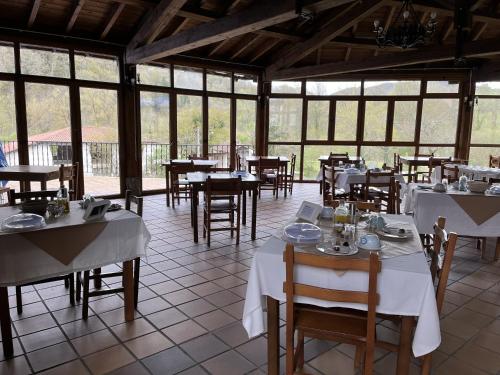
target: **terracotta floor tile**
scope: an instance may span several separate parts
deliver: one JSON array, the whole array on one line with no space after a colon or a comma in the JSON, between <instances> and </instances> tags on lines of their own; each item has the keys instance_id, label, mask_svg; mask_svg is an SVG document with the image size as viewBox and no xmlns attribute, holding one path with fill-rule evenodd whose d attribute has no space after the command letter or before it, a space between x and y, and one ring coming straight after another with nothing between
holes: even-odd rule
<instances>
[{"instance_id":1,"label":"terracotta floor tile","mask_svg":"<svg viewBox=\"0 0 500 375\"><path fill-rule=\"evenodd\" d=\"M213 357L229 349L227 345L215 336L211 334L207 334L196 338L181 345L182 350L186 352L190 357L194 359L198 362L202 362L209 358Z\"/></svg>"},{"instance_id":2,"label":"terracotta floor tile","mask_svg":"<svg viewBox=\"0 0 500 375\"><path fill-rule=\"evenodd\" d=\"M0 374L21 375L26 375L32 373L28 363L24 356L19 356L7 361L0 362Z\"/></svg>"},{"instance_id":3,"label":"terracotta floor tile","mask_svg":"<svg viewBox=\"0 0 500 375\"><path fill-rule=\"evenodd\" d=\"M224 326L231 323L236 320L222 310L216 310L194 318L196 322L197 322L202 326L208 330L214 330Z\"/></svg>"},{"instance_id":4,"label":"terracotta floor tile","mask_svg":"<svg viewBox=\"0 0 500 375\"><path fill-rule=\"evenodd\" d=\"M195 365L195 362L177 347L168 349L149 357L143 360L144 365L149 369L153 375L166 375L175 374Z\"/></svg>"},{"instance_id":5,"label":"terracotta floor tile","mask_svg":"<svg viewBox=\"0 0 500 375\"><path fill-rule=\"evenodd\" d=\"M29 361L31 365L35 371L41 371L54 366L59 365L72 360L78 356L67 342L63 342L52 346L28 353L27 356Z\"/></svg>"},{"instance_id":6,"label":"terracotta floor tile","mask_svg":"<svg viewBox=\"0 0 500 375\"><path fill-rule=\"evenodd\" d=\"M107 373L116 369L124 366L130 363L134 362L134 357L121 345L117 345L115 346L96 353L90 355L86 357L84 357L84 361L90 369L94 375L99 375Z\"/></svg>"},{"instance_id":7,"label":"terracotta floor tile","mask_svg":"<svg viewBox=\"0 0 500 375\"><path fill-rule=\"evenodd\" d=\"M118 325L111 328L114 334L122 341L126 341L131 339L154 331L154 327L150 323L144 319L136 319L136 320Z\"/></svg>"},{"instance_id":8,"label":"terracotta floor tile","mask_svg":"<svg viewBox=\"0 0 500 375\"><path fill-rule=\"evenodd\" d=\"M78 354L83 357L87 355L104 349L118 344L118 340L114 337L108 329L104 329L87 335L76 338L71 341Z\"/></svg>"},{"instance_id":9,"label":"terracotta floor tile","mask_svg":"<svg viewBox=\"0 0 500 375\"><path fill-rule=\"evenodd\" d=\"M58 327L48 329L24 336L20 337L20 339L26 352L30 352L39 349L56 344L67 340L63 333Z\"/></svg>"},{"instance_id":10,"label":"terracotta floor tile","mask_svg":"<svg viewBox=\"0 0 500 375\"><path fill-rule=\"evenodd\" d=\"M152 333L142 336L126 342L125 344L128 348L136 357L140 359L151 355L172 347L174 344L163 335L159 332L152 332Z\"/></svg>"},{"instance_id":11,"label":"terracotta floor tile","mask_svg":"<svg viewBox=\"0 0 500 375\"><path fill-rule=\"evenodd\" d=\"M90 374L90 373L83 364L80 360L75 360L56 367L52 369L47 370L39 374L46 375L86 375Z\"/></svg>"},{"instance_id":12,"label":"terracotta floor tile","mask_svg":"<svg viewBox=\"0 0 500 375\"><path fill-rule=\"evenodd\" d=\"M235 351L228 351L216 357L204 362L202 365L206 369L212 374L238 375L242 375L247 373L251 370L255 368L255 366Z\"/></svg>"},{"instance_id":13,"label":"terracotta floor tile","mask_svg":"<svg viewBox=\"0 0 500 375\"><path fill-rule=\"evenodd\" d=\"M490 373L496 374L500 368L500 354L498 354L473 343L469 343L456 352L454 356L464 362L474 367Z\"/></svg>"},{"instance_id":14,"label":"terracotta floor tile","mask_svg":"<svg viewBox=\"0 0 500 375\"><path fill-rule=\"evenodd\" d=\"M193 321L185 321L180 323L170 326L162 330L164 334L177 344L179 344L206 333L208 331Z\"/></svg>"}]
</instances>

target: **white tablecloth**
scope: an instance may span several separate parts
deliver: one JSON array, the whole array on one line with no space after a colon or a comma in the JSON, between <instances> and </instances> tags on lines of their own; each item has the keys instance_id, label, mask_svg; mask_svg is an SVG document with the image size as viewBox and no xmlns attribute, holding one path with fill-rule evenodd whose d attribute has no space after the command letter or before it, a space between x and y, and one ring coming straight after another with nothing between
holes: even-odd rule
<instances>
[{"instance_id":1,"label":"white tablecloth","mask_svg":"<svg viewBox=\"0 0 500 375\"><path fill-rule=\"evenodd\" d=\"M125 210L120 210L115 212L107 212L105 218L107 224L100 234L75 257L69 264L65 265L31 242L20 234L0 232L0 286L12 286L73 272L86 270L132 259L146 255L146 249L151 237L141 217ZM78 227L85 224L82 218L84 211L72 203L72 208L70 214L61 217L41 230L51 236L51 230L63 227L74 227L74 236L78 236ZM0 222L10 215L19 213L19 209L14 207L0 208Z\"/></svg>"},{"instance_id":2,"label":"white tablecloth","mask_svg":"<svg viewBox=\"0 0 500 375\"><path fill-rule=\"evenodd\" d=\"M416 183L409 183L404 205L404 211L407 213L414 212L414 221L420 234L428 234L433 233L433 225L439 216L446 217L446 230L455 232L460 235L468 236L487 237L500 237L500 212L480 225L477 225L464 211L451 196L445 193L438 193L431 190L419 190ZM492 196L491 199L500 200L500 197Z\"/></svg>"},{"instance_id":3,"label":"white tablecloth","mask_svg":"<svg viewBox=\"0 0 500 375\"><path fill-rule=\"evenodd\" d=\"M500 168L490 168L478 166L466 165L458 165L458 168L461 175L467 175L471 179L480 180L484 178L488 179L489 178L500 178ZM439 179L440 181L441 171L441 166L437 166L433 171L431 178L431 181L435 183Z\"/></svg>"},{"instance_id":4,"label":"white tablecloth","mask_svg":"<svg viewBox=\"0 0 500 375\"><path fill-rule=\"evenodd\" d=\"M425 256L423 252L382 260L382 269L378 281L378 292L380 296L380 302L376 310L381 313L418 317L413 343L413 352L415 356L420 356L431 352L437 348L441 342L439 319L433 286L429 269ZM286 297L282 290L285 277L285 266L283 260L283 253L286 243L275 237L271 237L262 247L257 250L254 256L248 282L243 317L243 325L251 338L261 334L265 331L264 314L265 303L262 297L269 296L280 301L285 301ZM352 290L367 290L368 278L367 274L358 272L350 272L340 275L330 270L311 269L311 267L299 266L296 275L298 282L328 288ZM366 310L368 306L360 304L336 303L307 298L298 298L299 302L312 304L327 307L348 307L362 310ZM404 216L398 216L398 221L406 220L409 224L413 218Z\"/></svg>"},{"instance_id":5,"label":"white tablecloth","mask_svg":"<svg viewBox=\"0 0 500 375\"><path fill-rule=\"evenodd\" d=\"M362 184L366 183L366 173L361 173L351 174L343 172L336 173L336 188L344 189L346 193L349 193L351 184ZM405 182L403 176L399 174L395 174L394 176L396 180L400 182L402 186L405 186ZM382 183L386 182L389 183L390 179L385 177L383 178L378 178L376 183Z\"/></svg>"}]
</instances>

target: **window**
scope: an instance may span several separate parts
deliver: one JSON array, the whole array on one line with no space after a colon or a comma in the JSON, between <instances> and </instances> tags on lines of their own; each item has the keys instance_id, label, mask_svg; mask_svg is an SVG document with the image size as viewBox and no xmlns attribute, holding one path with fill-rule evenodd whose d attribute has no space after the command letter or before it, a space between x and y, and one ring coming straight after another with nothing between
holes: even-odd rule
<instances>
[{"instance_id":1,"label":"window","mask_svg":"<svg viewBox=\"0 0 500 375\"><path fill-rule=\"evenodd\" d=\"M166 66L141 65L137 65L136 71L137 75L137 80L138 84L152 85L159 86L170 87L170 68Z\"/></svg>"},{"instance_id":2,"label":"window","mask_svg":"<svg viewBox=\"0 0 500 375\"><path fill-rule=\"evenodd\" d=\"M427 93L458 93L459 91L459 85L454 83L451 83L447 81L428 81L427 84Z\"/></svg>"},{"instance_id":3,"label":"window","mask_svg":"<svg viewBox=\"0 0 500 375\"><path fill-rule=\"evenodd\" d=\"M174 85L176 88L180 88L198 90L203 90L203 75L201 70L199 69L180 67L174 67Z\"/></svg>"},{"instance_id":4,"label":"window","mask_svg":"<svg viewBox=\"0 0 500 375\"><path fill-rule=\"evenodd\" d=\"M66 78L70 78L69 61L69 55L67 50L46 50L34 48L27 46L21 46L20 52L21 66L21 73L31 75L48 76Z\"/></svg>"},{"instance_id":5,"label":"window","mask_svg":"<svg viewBox=\"0 0 500 375\"><path fill-rule=\"evenodd\" d=\"M386 137L387 114L388 106L388 102L384 101L367 101L365 108L364 135L363 141L385 141Z\"/></svg>"},{"instance_id":6,"label":"window","mask_svg":"<svg viewBox=\"0 0 500 375\"><path fill-rule=\"evenodd\" d=\"M70 116L69 91L69 86L64 86L33 83L25 83L26 97L26 107L28 138L28 143L29 161L30 165L49 166L72 162L72 142ZM59 184L58 181L48 181L48 188L58 188Z\"/></svg>"},{"instance_id":7,"label":"window","mask_svg":"<svg viewBox=\"0 0 500 375\"><path fill-rule=\"evenodd\" d=\"M207 91L223 92L230 93L231 91L231 74L226 72L208 72L207 75Z\"/></svg>"},{"instance_id":8,"label":"window","mask_svg":"<svg viewBox=\"0 0 500 375\"><path fill-rule=\"evenodd\" d=\"M357 132L358 105L358 101L337 101L336 104L335 120L335 124L334 139L337 141L355 141Z\"/></svg>"},{"instance_id":9,"label":"window","mask_svg":"<svg viewBox=\"0 0 500 375\"><path fill-rule=\"evenodd\" d=\"M455 149L454 147L432 146L423 146L419 148L419 154L434 154L434 156L441 157L453 157L454 155Z\"/></svg>"},{"instance_id":10,"label":"window","mask_svg":"<svg viewBox=\"0 0 500 375\"><path fill-rule=\"evenodd\" d=\"M14 50L12 44L6 44L0 43L0 72L9 73L15 73Z\"/></svg>"},{"instance_id":11,"label":"window","mask_svg":"<svg viewBox=\"0 0 500 375\"><path fill-rule=\"evenodd\" d=\"M369 168L379 167L380 169L384 163L389 166L394 166L394 153L398 153L402 156L411 156L415 154L415 147L393 146L381 145L383 146L361 146L361 154Z\"/></svg>"},{"instance_id":12,"label":"window","mask_svg":"<svg viewBox=\"0 0 500 375\"><path fill-rule=\"evenodd\" d=\"M108 82L119 83L119 63L117 57L98 57L86 54L75 53L75 74L77 79Z\"/></svg>"},{"instance_id":13,"label":"window","mask_svg":"<svg viewBox=\"0 0 500 375\"><path fill-rule=\"evenodd\" d=\"M320 166L319 157L325 155L329 155L330 152L339 153L347 152L349 155L354 156L356 155L356 146L324 145L326 146L306 145L304 148L303 178L303 179L308 180L316 180L322 177L320 174Z\"/></svg>"},{"instance_id":14,"label":"window","mask_svg":"<svg viewBox=\"0 0 500 375\"><path fill-rule=\"evenodd\" d=\"M271 156L281 156L290 157L292 153L296 155L297 155L296 166L296 173L298 170L298 165L300 164L299 160L300 150L300 145L282 145L270 144L268 148L268 155Z\"/></svg>"},{"instance_id":15,"label":"window","mask_svg":"<svg viewBox=\"0 0 500 375\"><path fill-rule=\"evenodd\" d=\"M177 134L178 150L177 154L178 158L183 158L187 159L188 155L202 155L203 153L202 145L203 139L203 131L202 100L201 96L183 95L177 95Z\"/></svg>"},{"instance_id":16,"label":"window","mask_svg":"<svg viewBox=\"0 0 500 375\"><path fill-rule=\"evenodd\" d=\"M420 143L436 144L437 143L454 144L456 139L456 135L458 115L458 99L423 99L422 119L420 139Z\"/></svg>"},{"instance_id":17,"label":"window","mask_svg":"<svg viewBox=\"0 0 500 375\"><path fill-rule=\"evenodd\" d=\"M310 100L312 101L308 101L307 120L307 140L327 140L328 138L329 112L330 102L325 100L321 101L314 101Z\"/></svg>"},{"instance_id":18,"label":"window","mask_svg":"<svg viewBox=\"0 0 500 375\"><path fill-rule=\"evenodd\" d=\"M285 99L271 98L269 101L269 141L274 142L301 142L302 109L302 99Z\"/></svg>"},{"instance_id":19,"label":"window","mask_svg":"<svg viewBox=\"0 0 500 375\"><path fill-rule=\"evenodd\" d=\"M257 76L249 76L238 74L234 74L234 92L238 94L248 94L257 95Z\"/></svg>"},{"instance_id":20,"label":"window","mask_svg":"<svg viewBox=\"0 0 500 375\"><path fill-rule=\"evenodd\" d=\"M364 86L364 95L420 95L420 81L365 81Z\"/></svg>"},{"instance_id":21,"label":"window","mask_svg":"<svg viewBox=\"0 0 500 375\"><path fill-rule=\"evenodd\" d=\"M393 131L392 136L392 141L403 142L413 142L415 138L415 127L417 111L417 101L396 101L394 104Z\"/></svg>"},{"instance_id":22,"label":"window","mask_svg":"<svg viewBox=\"0 0 500 375\"><path fill-rule=\"evenodd\" d=\"M336 82L318 81L306 81L306 94L309 95L360 95L361 91L361 81L340 81Z\"/></svg>"},{"instance_id":23,"label":"window","mask_svg":"<svg viewBox=\"0 0 500 375\"><path fill-rule=\"evenodd\" d=\"M302 93L301 92L301 86L302 84L299 80L298 82L294 81L272 81L272 85L271 89L272 93L298 94Z\"/></svg>"},{"instance_id":24,"label":"window","mask_svg":"<svg viewBox=\"0 0 500 375\"><path fill-rule=\"evenodd\" d=\"M209 145L208 155L210 159L219 160L218 167L227 168L230 164L230 122L231 100L227 98L208 97L208 147Z\"/></svg>"},{"instance_id":25,"label":"window","mask_svg":"<svg viewBox=\"0 0 500 375\"><path fill-rule=\"evenodd\" d=\"M141 138L143 190L159 189L163 189L165 184L164 178L165 174L165 169L161 166L163 161L170 159L170 133L169 128L170 120L169 116L170 110L170 98L168 94L162 93L140 91L140 98Z\"/></svg>"},{"instance_id":26,"label":"window","mask_svg":"<svg viewBox=\"0 0 500 375\"><path fill-rule=\"evenodd\" d=\"M500 143L500 99L484 98L480 98L474 108L471 141L471 143L490 144Z\"/></svg>"},{"instance_id":27,"label":"window","mask_svg":"<svg viewBox=\"0 0 500 375\"><path fill-rule=\"evenodd\" d=\"M17 138L16 117L16 112L14 90L14 83L9 81L0 81L0 146L2 149L6 158L8 165L19 165Z\"/></svg>"},{"instance_id":28,"label":"window","mask_svg":"<svg viewBox=\"0 0 500 375\"><path fill-rule=\"evenodd\" d=\"M469 154L469 165L489 167L489 159L490 155L496 156L500 155L500 145L494 147L470 147Z\"/></svg>"},{"instance_id":29,"label":"window","mask_svg":"<svg viewBox=\"0 0 500 375\"><path fill-rule=\"evenodd\" d=\"M256 137L256 101L252 100L236 99L236 153L246 161L246 156L252 155L255 153Z\"/></svg>"},{"instance_id":30,"label":"window","mask_svg":"<svg viewBox=\"0 0 500 375\"><path fill-rule=\"evenodd\" d=\"M478 95L500 95L500 81L495 82L493 81L491 82L480 82L476 83L476 89L475 94Z\"/></svg>"},{"instance_id":31,"label":"window","mask_svg":"<svg viewBox=\"0 0 500 375\"><path fill-rule=\"evenodd\" d=\"M83 169L85 185L85 192L95 195L111 195L120 193L120 151L118 135L118 94L116 90L88 88L80 88L81 121L83 164Z\"/></svg>"}]
</instances>

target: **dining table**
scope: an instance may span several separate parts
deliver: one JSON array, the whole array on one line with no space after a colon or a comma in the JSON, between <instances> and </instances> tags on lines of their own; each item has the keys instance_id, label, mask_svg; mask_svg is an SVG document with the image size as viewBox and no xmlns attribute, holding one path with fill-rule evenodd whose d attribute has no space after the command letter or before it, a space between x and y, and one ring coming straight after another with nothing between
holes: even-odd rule
<instances>
[{"instance_id":1,"label":"dining table","mask_svg":"<svg viewBox=\"0 0 500 375\"><path fill-rule=\"evenodd\" d=\"M421 241L416 227L411 216L397 215L382 215L388 224L404 227L411 236L407 241L394 241L382 239L382 248L380 254L382 268L378 278L378 292L380 296L377 312L382 314L402 316L397 366L397 374L408 374L411 351L417 357L424 356L437 348L441 341L439 316L436 303L433 281ZM286 244L283 235L283 229L279 229L274 236L270 237L254 254L248 280L244 309L242 320L244 328L251 338L265 333L267 322L268 346L268 374L275 375L280 373L279 303L287 300L282 286L285 279L285 265L283 261L283 254ZM367 290L368 275L359 272L349 271L342 273L326 269L321 270L300 265L296 271L297 282L318 287L342 290ZM296 302L325 307L340 307L366 311L368 305L346 303L299 297ZM294 251L303 251L321 254L313 244L305 247L296 246ZM359 249L359 252L349 257L369 257L369 251ZM326 232L333 230L327 226L321 229Z\"/></svg>"},{"instance_id":2,"label":"dining table","mask_svg":"<svg viewBox=\"0 0 500 375\"><path fill-rule=\"evenodd\" d=\"M363 157L359 156L348 156L349 158L349 162L353 164L358 164L364 160ZM321 155L318 159L318 160L320 163L320 167L328 163L330 156L328 155Z\"/></svg>"},{"instance_id":3,"label":"dining table","mask_svg":"<svg viewBox=\"0 0 500 375\"><path fill-rule=\"evenodd\" d=\"M475 193L468 191L458 191L451 186L444 192L437 192L432 189L433 184L411 183L407 185L403 208L405 213L413 215L419 234L433 234L433 223L436 217L441 216L446 218L446 229L463 236L484 237L491 241L496 239L495 254L495 259L500 258L500 195L486 193Z\"/></svg>"},{"instance_id":4,"label":"dining table","mask_svg":"<svg viewBox=\"0 0 500 375\"><path fill-rule=\"evenodd\" d=\"M468 177L468 179L475 180L481 180L483 179L488 180L489 178L500 179L500 168L495 168L487 167L476 165L456 164L460 175L464 175ZM431 177L431 182L441 182L441 166L434 167Z\"/></svg>"},{"instance_id":5,"label":"dining table","mask_svg":"<svg viewBox=\"0 0 500 375\"><path fill-rule=\"evenodd\" d=\"M366 183L366 171L360 171L352 173L340 168L338 169L336 168L335 176L336 182L336 187L342 189L347 193L351 193L353 185L362 185ZM395 173L394 178L401 183L402 189L406 183L403 176L401 174ZM390 181L390 177L379 177L375 182L381 183L385 183L386 181L389 186Z\"/></svg>"},{"instance_id":6,"label":"dining table","mask_svg":"<svg viewBox=\"0 0 500 375\"><path fill-rule=\"evenodd\" d=\"M134 290L133 259L146 256L147 246L151 237L141 217L130 211L122 209L106 213L103 219L87 222L83 218L85 210L80 207L77 202L70 202L70 212L55 218L45 217L45 225L35 228L26 228L21 231L12 231L5 228L5 220L21 212L19 206L0 207L0 240L1 244L0 259L0 312L2 343L5 356L10 358L13 354L13 346L8 293L8 287L24 285L54 277L102 267L116 263L123 263L124 308L125 320L130 321L134 319Z\"/></svg>"},{"instance_id":7,"label":"dining table","mask_svg":"<svg viewBox=\"0 0 500 375\"><path fill-rule=\"evenodd\" d=\"M242 188L242 225L246 225L246 192L251 191L252 202L251 211L252 209L251 226L251 239L256 240L256 229L257 207L258 187L260 183L259 178L249 173L238 173L240 172L225 173L187 172L186 178L192 190L191 209L191 220L193 228L193 239L195 243L198 243L198 218L199 192L204 191L207 178L216 179L226 179L241 176Z\"/></svg>"},{"instance_id":8,"label":"dining table","mask_svg":"<svg viewBox=\"0 0 500 375\"><path fill-rule=\"evenodd\" d=\"M44 166L22 165L12 166L0 167L0 181L4 180L9 181L19 181L21 191L26 191L30 190L30 182L40 182L42 191L47 189L47 181L59 179L59 166Z\"/></svg>"},{"instance_id":9,"label":"dining table","mask_svg":"<svg viewBox=\"0 0 500 375\"><path fill-rule=\"evenodd\" d=\"M208 172L218 164L218 160L211 160L197 159L193 160L185 159L173 159L161 164L165 167L166 187L166 204L168 208L170 205L170 170L171 172L172 160L176 164L181 164L183 163L188 165L192 163L192 172Z\"/></svg>"},{"instance_id":10,"label":"dining table","mask_svg":"<svg viewBox=\"0 0 500 375\"><path fill-rule=\"evenodd\" d=\"M258 156L252 155L254 156L246 156L246 160L248 168L247 168L249 173L252 173L252 168L255 172L258 167L260 159L267 160L274 160L279 158L279 168L281 169L280 173L284 176L284 196L287 197L288 185L288 166L290 159L286 156Z\"/></svg>"}]
</instances>

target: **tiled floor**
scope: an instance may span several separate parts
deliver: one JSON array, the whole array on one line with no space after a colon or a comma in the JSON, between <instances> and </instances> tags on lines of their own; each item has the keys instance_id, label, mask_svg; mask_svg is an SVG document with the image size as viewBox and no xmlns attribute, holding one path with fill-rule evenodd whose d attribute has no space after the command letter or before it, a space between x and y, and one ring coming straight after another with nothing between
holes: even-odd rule
<instances>
[{"instance_id":1,"label":"tiled floor","mask_svg":"<svg viewBox=\"0 0 500 375\"><path fill-rule=\"evenodd\" d=\"M15 358L5 362L0 350L0 374L27 374L31 373L56 374L175 374L266 374L266 337L249 340L241 324L247 276L253 252L274 231L295 212L303 200L320 201L317 185L297 184L292 198L274 200L266 191L258 204L258 241L250 241L249 227L243 228L241 246L233 246L228 233L214 234L210 250L201 240L198 246L192 242L188 203L183 203L175 209L166 208L163 194L146 198L144 218L153 237L148 257L142 264L140 300L134 323L124 323L121 294L92 300L89 320L82 322L80 306L72 308L62 282L24 288L24 314L20 317L15 310L15 298L11 297L11 310L15 331ZM434 356L434 374L497 374L500 370L500 264L482 261L471 243L461 242L450 277L442 323L443 343ZM312 374L353 374L353 350L351 346L312 340L306 344L307 369ZM375 367L378 374L394 374L396 355L377 349ZM378 336L397 339L397 333L392 325L382 322L378 327ZM418 373L418 361L413 360L411 374Z\"/></svg>"}]
</instances>

